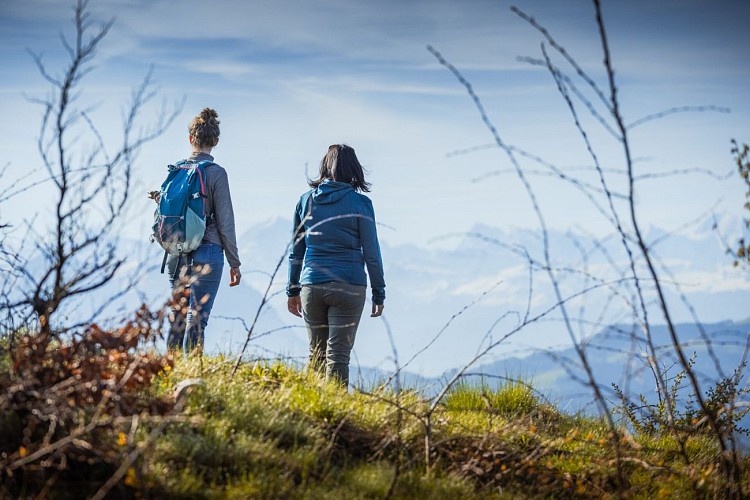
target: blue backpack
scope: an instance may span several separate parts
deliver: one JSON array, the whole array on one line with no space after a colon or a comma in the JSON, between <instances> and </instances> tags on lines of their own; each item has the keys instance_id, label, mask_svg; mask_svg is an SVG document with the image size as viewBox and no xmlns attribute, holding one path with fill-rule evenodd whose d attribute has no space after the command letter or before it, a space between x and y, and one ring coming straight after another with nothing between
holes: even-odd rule
<instances>
[{"instance_id":1,"label":"blue backpack","mask_svg":"<svg viewBox=\"0 0 750 500\"><path fill-rule=\"evenodd\" d=\"M165 254L161 269L163 274L168 254L180 257L187 256L200 246L205 232L207 219L206 195L206 182L205 169L213 163L209 161L202 161L193 163L184 160L168 166L168 176L161 186L159 203L155 215L151 240L156 241L164 248Z\"/></svg>"}]
</instances>

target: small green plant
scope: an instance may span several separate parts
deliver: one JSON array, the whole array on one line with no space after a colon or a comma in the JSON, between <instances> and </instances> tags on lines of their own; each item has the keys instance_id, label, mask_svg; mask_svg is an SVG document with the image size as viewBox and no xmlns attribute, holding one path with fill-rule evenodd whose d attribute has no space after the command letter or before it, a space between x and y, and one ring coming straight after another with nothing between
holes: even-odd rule
<instances>
[{"instance_id":1,"label":"small green plant","mask_svg":"<svg viewBox=\"0 0 750 500\"><path fill-rule=\"evenodd\" d=\"M677 373L673 379L667 395L660 395L658 402L652 403L642 394L638 395L638 404L629 399L616 383L611 384L620 403L613 408L613 413L624 417L637 433L653 436L674 428L683 428L687 419L683 414L680 418L678 400L683 380L687 374L687 370L692 369L698 354L694 352L688 363L688 368Z\"/></svg>"},{"instance_id":2,"label":"small green plant","mask_svg":"<svg viewBox=\"0 0 750 500\"><path fill-rule=\"evenodd\" d=\"M673 430L705 433L709 433L706 415L698 406L695 395L691 394L687 402L682 406L679 399L683 380L696 361L696 353L694 353L689 362L688 368L676 374L669 389L669 398L661 398L657 403L649 402L643 394L638 396L639 405L628 399L617 384L612 385L619 401L613 413L622 415L637 433L650 436L663 435ZM739 421L750 411L749 407L736 408L735 404L740 396L750 393L750 389L739 387L746 364L744 362L737 367L732 375L718 381L705 392L704 402L706 409L714 414L722 434L727 435L737 432L749 435L748 430L738 426Z\"/></svg>"},{"instance_id":3,"label":"small green plant","mask_svg":"<svg viewBox=\"0 0 750 500\"><path fill-rule=\"evenodd\" d=\"M726 435L738 433L750 436L750 430L737 425L750 410L747 406L736 408L736 403L741 396L750 393L750 389L739 387L747 362L742 362L735 370L733 374L720 380L712 387L707 390L705 400L706 409L715 415L720 429ZM691 403L686 411L685 417L701 431L708 432L709 428L705 424L706 418L703 412L695 409L695 404L691 399Z\"/></svg>"}]
</instances>

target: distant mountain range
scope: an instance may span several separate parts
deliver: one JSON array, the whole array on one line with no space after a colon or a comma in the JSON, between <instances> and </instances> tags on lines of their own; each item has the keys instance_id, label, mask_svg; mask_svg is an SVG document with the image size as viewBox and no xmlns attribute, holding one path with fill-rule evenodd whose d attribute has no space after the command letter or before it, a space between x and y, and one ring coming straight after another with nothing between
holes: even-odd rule
<instances>
[{"instance_id":1,"label":"distant mountain range","mask_svg":"<svg viewBox=\"0 0 750 500\"><path fill-rule=\"evenodd\" d=\"M470 360L481 346L515 329L528 308L529 316L544 315L496 346L481 363L511 356L526 356L540 349L563 349L571 344L558 310L547 312L556 301L546 273L536 268L531 276L523 251L539 262L543 261L540 235L532 231L475 225L468 233L445 236L422 245L387 245L387 227L380 231L387 286L385 322L363 317L355 346L356 359L361 366L391 369L394 349L402 363L421 352L406 369L431 378ZM680 295L689 300L699 319L708 323L747 319L750 287L747 274L734 268L710 228L699 228L688 235L667 235L652 229L650 236L658 262L670 268L670 274L663 273L674 321L686 324L693 322L692 312L684 304ZM549 246L564 298L596 285L589 276L617 281L628 268L617 238L594 239L577 234L550 231ZM608 287L602 286L573 299L567 305L577 339L585 340L612 325L632 322L622 283ZM285 249L291 230L291 221L278 219L248 229L239 239L247 283L258 292L265 290L269 277L252 269L268 272L276 266ZM304 355L306 334L297 328L272 334L263 346L286 355ZM302 324L286 312L284 290L287 262L283 261L272 290L280 293L269 304L276 312L277 326ZM243 300L229 289L217 303L217 309L227 309L248 316L256 300ZM651 321L659 323L659 311L651 307ZM389 344L388 328L395 345Z\"/></svg>"},{"instance_id":2,"label":"distant mountain range","mask_svg":"<svg viewBox=\"0 0 750 500\"><path fill-rule=\"evenodd\" d=\"M570 413L581 412L597 414L593 390L589 384L578 353L572 348L558 350L541 350L526 357L512 357L470 367L462 380L471 383L481 383L494 387L514 379L530 384L541 398ZM643 333L631 326L614 325L589 338L583 347L597 384L611 408L621 403L613 391L612 384L617 384L631 401L638 402L641 396L651 403L657 402L656 382L648 367ZM697 374L703 395L720 380L732 376L737 369L741 370L740 388L748 388L747 367L742 364L750 353L746 350L750 342L750 320L739 322L723 322L700 325L690 324L675 325L679 340L691 362L693 371ZM682 371L665 325L652 327L651 333L657 352L658 363L665 370L668 387L672 387L675 377ZM402 387L419 389L427 398L436 395L456 373L458 369L452 369L437 377L424 377L408 372L401 374L399 380ZM392 377L394 371L363 368L353 371L351 376L355 386L369 388ZM684 378L678 392L678 404L682 408L691 401L693 392ZM750 414L738 424L743 428L750 429ZM747 438L739 436L744 449L750 445Z\"/></svg>"},{"instance_id":3,"label":"distant mountain range","mask_svg":"<svg viewBox=\"0 0 750 500\"><path fill-rule=\"evenodd\" d=\"M487 363L476 363L465 370L465 380L480 380L490 385L517 379L533 385L544 397L555 403L567 405L575 401L588 401L593 397L578 353L572 348L540 350L525 357L510 357ZM589 339L582 346L596 381L605 394L611 395L613 382L633 394L651 395L655 390L655 382L646 363L647 350L643 332L632 326L615 325L607 328ZM731 321L701 325L679 324L675 326L682 347L687 357L694 361L693 369L702 384L709 384L732 375L742 362L745 348L750 342L750 320L736 323ZM681 369L665 325L652 326L651 332L659 363L672 379ZM448 369L438 377L422 377L407 370L401 374L401 385L422 390L429 395L451 378L463 367ZM392 378L396 365L390 369L357 368L352 372L358 383L368 385Z\"/></svg>"},{"instance_id":4,"label":"distant mountain range","mask_svg":"<svg viewBox=\"0 0 750 500\"><path fill-rule=\"evenodd\" d=\"M609 327L588 340L583 347L596 381L606 397L615 399L611 384L616 384L631 396L643 395L653 402L657 386L646 361L647 351L643 332L632 326L619 325ZM521 377L545 394L552 402L575 409L585 409L593 399L591 388L581 382L588 382L579 357L572 347L558 351L541 351L524 358L514 357L479 366L471 372L517 377ZM680 342L687 357L694 360L693 368L705 390L718 380L731 376L743 360L744 351L750 340L750 321L736 323L727 321L698 326L694 324L679 324L675 326ZM651 333L656 349L658 362L671 380L682 370L669 337L667 326L658 325L651 328ZM687 398L690 391L685 380L683 397ZM742 386L747 386L747 380L743 380Z\"/></svg>"},{"instance_id":5,"label":"distant mountain range","mask_svg":"<svg viewBox=\"0 0 750 500\"><path fill-rule=\"evenodd\" d=\"M546 352L566 353L571 343L546 272L538 268L529 269L525 255L539 262L543 261L540 235L532 231L475 225L468 233L445 236L422 245L388 245L386 228L381 231L387 295L384 320L363 317L352 359L352 373L362 366L389 373L394 367L394 354L407 371L429 381L467 363L490 342L499 344L475 364L501 373L514 364L541 387L554 387L561 397L586 390L576 384L566 385L559 365ZM206 335L207 351L236 355L242 347L275 267L282 261L269 292L270 300L259 316L245 357L267 358L282 357L304 363L307 341L302 322L285 311L286 261L284 257L292 222L278 218L247 229L239 238L243 277L241 286L229 289L227 271L215 305ZM566 306L576 340L589 343L592 360L603 363L595 369L598 377L620 382L621 369L608 373L607 368L616 365L601 361L616 357L625 344L614 334L618 326L633 323L627 302L632 299L622 275L629 269L616 237L597 240L575 233L549 232L550 255ZM735 328L741 330L747 324L750 283L746 272L733 268L710 228L698 228L690 234L668 236L653 229L649 236L659 263L669 267L670 273L662 273L673 317L688 340L694 313L714 332ZM143 301L157 307L169 295L167 277L158 273L162 252L144 240L125 242L132 270L153 266L133 292L114 303L110 313L124 315ZM122 285L120 280L91 299L92 309ZM650 321L661 323L659 312L650 305ZM608 343L599 352L592 349L605 338ZM524 316L535 319L519 329ZM607 287L594 280L611 280ZM686 307L682 298L689 300L693 310ZM651 294L648 280L641 284Z\"/></svg>"}]
</instances>

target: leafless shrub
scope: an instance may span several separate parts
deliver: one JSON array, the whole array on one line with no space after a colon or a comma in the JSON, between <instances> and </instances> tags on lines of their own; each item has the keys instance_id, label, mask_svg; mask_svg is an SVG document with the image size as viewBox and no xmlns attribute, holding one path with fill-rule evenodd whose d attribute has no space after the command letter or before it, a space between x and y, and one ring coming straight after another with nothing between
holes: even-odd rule
<instances>
[{"instance_id":1,"label":"leafless shrub","mask_svg":"<svg viewBox=\"0 0 750 500\"><path fill-rule=\"evenodd\" d=\"M688 436L679 430L675 422L679 410L674 389L670 388L664 359L653 338L654 309L658 319L666 325L670 341L670 349L686 385L683 389L692 394L695 411L716 443L728 498L742 497L741 472L733 430L738 414L732 414L740 394L738 372L706 391L685 352L685 348L678 335L666 291L675 288L692 313L719 373L723 373L713 353L711 339L706 335L686 297L679 291L679 283L669 281L670 271L660 264L654 249L658 241L650 242L643 235L636 198L638 182L656 177L648 174L636 174L629 132L632 128L674 113L689 112L727 112L725 108L714 106L684 106L653 114L628 124L622 119L616 79L600 2L593 0L603 59L603 73L608 88L601 88L553 36L531 16L514 7L513 12L542 34L541 59L526 58L526 62L546 68L567 107L593 165L590 170L596 174L598 186L579 178L574 171L563 171L552 163L505 142L469 81L433 47L427 47L438 61L451 72L466 90L494 141L493 145L504 153L511 165L510 169L491 175L515 174L525 190L537 219L541 243L541 258L528 258L529 269L546 275L555 299L548 312L536 316L532 315L481 350L443 386L424 416L429 448L430 419L441 399L469 368L505 339L554 311L567 333L577 357L576 366L566 367L569 373L591 389L599 412L608 424L619 477L619 489L625 485L622 465L626 460L619 449L623 428L613 417L604 386L596 379L590 364L586 341L576 333L575 324L582 326L586 323L584 305L573 311L563 290L570 290L570 276L582 277L580 295L589 295L594 289L611 293L605 302L605 309L616 299L630 315L630 320L637 328L630 332L634 345L644 345L647 353L646 366L654 379L663 425L660 431L672 434L679 444L681 455L689 466L690 460L685 445ZM617 264L603 245L595 244L595 250L609 262L614 275L591 275L587 268L587 253L579 243L575 242L583 257L581 266L555 266L551 258L549 231L530 175L552 176L575 187L610 224L626 258L626 269ZM586 112L621 145L624 169L616 170L604 167L599 159L598 148L580 117ZM627 191L621 194L612 188L611 175L624 176ZM735 143L734 149L741 175L745 157ZM560 57L576 77L570 77L555 61L553 56ZM530 160L538 165L539 170L530 170L521 166L521 160ZM668 175L682 175L707 172L679 169ZM479 146L450 154L466 154L488 146ZM626 402L631 400L618 387L618 393ZM509 243L500 243L502 247L511 248ZM602 326L601 320L591 324Z\"/></svg>"},{"instance_id":2,"label":"leafless shrub","mask_svg":"<svg viewBox=\"0 0 750 500\"><path fill-rule=\"evenodd\" d=\"M141 115L157 94L150 70L123 110L121 143L108 147L92 117L93 107L83 103L84 79L93 68L93 59L114 21L94 25L84 0L78 0L74 9L74 33L72 38L60 36L68 58L60 73L50 69L37 52L31 54L43 79L51 86L44 98L30 98L43 109L37 145L43 166L13 180L0 199L0 205L41 184L51 188L52 195L41 202L50 201L52 217L48 227L44 215L34 214L21 225L0 224L0 311L0 342L4 367L0 380L0 422L3 428L0 450L1 495L11 497L30 490L44 498L58 481L102 484L119 466L121 457L132 451L140 422L169 416L175 404L171 398L148 393L153 378L172 368L172 359L150 348L161 336L162 312L153 313L144 306L120 327L104 328L94 321L109 302L105 301L88 317L76 305L111 282L127 262L120 247L119 234L132 190L135 158L142 146L163 134L181 106L163 107L155 124L143 125ZM126 293L141 275L137 271L116 297Z\"/></svg>"},{"instance_id":3,"label":"leafless shrub","mask_svg":"<svg viewBox=\"0 0 750 500\"><path fill-rule=\"evenodd\" d=\"M733 138L731 152L734 156L735 162L738 168L738 172L744 183L746 188L744 209L746 214L743 220L745 232L750 226L750 147L746 144L739 145ZM738 266L741 262L746 265L750 265L750 241L747 241L743 232L738 241L737 246L737 250L733 252L736 257L734 266Z\"/></svg>"},{"instance_id":4,"label":"leafless shrub","mask_svg":"<svg viewBox=\"0 0 750 500\"><path fill-rule=\"evenodd\" d=\"M75 32L72 41L62 35L62 42L69 58L60 75L49 69L39 54L31 53L42 77L50 84L50 91L45 98L30 98L43 109L37 145L45 178L37 181L24 181L25 177L18 179L10 191L6 191L2 201L6 202L14 196L39 184L52 185L52 220L50 228L35 214L21 227L14 228L13 244L5 239L0 250L0 263L6 272L0 284L0 304L11 320L3 326L4 333L12 335L18 327L29 327L45 335L58 336L61 330L84 326L94 318L55 324L56 315L90 293L99 290L112 280L125 263L119 244L118 229L122 224L133 185L133 166L136 155L143 145L161 135L179 111L179 106L162 109L157 123L146 127L140 122L143 111L157 94L150 71L132 95L122 117L122 142L113 148L106 145L91 115L92 107L82 103L83 80L90 71L99 46L113 25L113 20L94 27L84 0L78 0L74 13ZM12 228L4 227L6 234Z\"/></svg>"}]
</instances>

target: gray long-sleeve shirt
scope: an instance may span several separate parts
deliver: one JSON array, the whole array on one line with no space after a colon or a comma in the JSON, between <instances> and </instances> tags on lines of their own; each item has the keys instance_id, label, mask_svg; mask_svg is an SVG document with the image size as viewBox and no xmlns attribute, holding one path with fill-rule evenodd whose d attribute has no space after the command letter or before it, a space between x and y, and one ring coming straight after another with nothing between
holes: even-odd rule
<instances>
[{"instance_id":1,"label":"gray long-sleeve shirt","mask_svg":"<svg viewBox=\"0 0 750 500\"><path fill-rule=\"evenodd\" d=\"M214 163L205 169L207 197L207 225L203 240L218 244L223 247L229 266L237 269L241 264L239 257L236 239L235 220L229 186L228 176L226 170L218 164ZM213 161L215 157L203 152L189 156L188 161Z\"/></svg>"}]
</instances>

